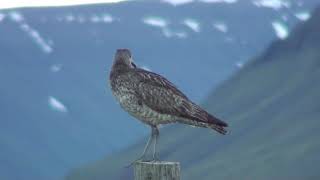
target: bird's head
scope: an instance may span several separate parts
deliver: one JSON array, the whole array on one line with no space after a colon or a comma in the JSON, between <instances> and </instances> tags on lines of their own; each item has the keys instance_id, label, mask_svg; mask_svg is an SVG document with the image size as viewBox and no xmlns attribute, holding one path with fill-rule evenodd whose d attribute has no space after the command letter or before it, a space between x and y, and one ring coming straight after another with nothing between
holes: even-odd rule
<instances>
[{"instance_id":1,"label":"bird's head","mask_svg":"<svg viewBox=\"0 0 320 180\"><path fill-rule=\"evenodd\" d=\"M133 62L131 53L129 49L117 49L116 53L115 54L114 64L120 65L124 65L128 67L135 68L136 68L136 66Z\"/></svg>"}]
</instances>

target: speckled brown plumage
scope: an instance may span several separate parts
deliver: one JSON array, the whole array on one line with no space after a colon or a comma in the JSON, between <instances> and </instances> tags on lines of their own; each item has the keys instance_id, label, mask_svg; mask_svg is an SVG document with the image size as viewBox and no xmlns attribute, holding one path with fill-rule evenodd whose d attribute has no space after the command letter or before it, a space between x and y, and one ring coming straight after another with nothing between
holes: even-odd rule
<instances>
[{"instance_id":1,"label":"speckled brown plumage","mask_svg":"<svg viewBox=\"0 0 320 180\"><path fill-rule=\"evenodd\" d=\"M123 109L136 118L156 129L158 125L172 123L182 123L194 126L209 128L213 129L222 134L226 133L224 127L228 127L226 123L211 115L194 103L168 80L162 76L139 68L132 62L131 53L128 49L119 49L116 53L110 76L110 81L112 92L120 104Z\"/></svg>"}]
</instances>

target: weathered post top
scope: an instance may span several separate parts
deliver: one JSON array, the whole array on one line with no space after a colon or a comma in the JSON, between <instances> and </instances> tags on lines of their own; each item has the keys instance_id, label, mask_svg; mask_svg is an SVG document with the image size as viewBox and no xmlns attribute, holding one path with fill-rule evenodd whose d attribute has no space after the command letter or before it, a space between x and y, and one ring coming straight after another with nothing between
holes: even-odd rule
<instances>
[{"instance_id":1,"label":"weathered post top","mask_svg":"<svg viewBox=\"0 0 320 180\"><path fill-rule=\"evenodd\" d=\"M180 180L180 164L177 162L138 162L134 163L134 180Z\"/></svg>"}]
</instances>

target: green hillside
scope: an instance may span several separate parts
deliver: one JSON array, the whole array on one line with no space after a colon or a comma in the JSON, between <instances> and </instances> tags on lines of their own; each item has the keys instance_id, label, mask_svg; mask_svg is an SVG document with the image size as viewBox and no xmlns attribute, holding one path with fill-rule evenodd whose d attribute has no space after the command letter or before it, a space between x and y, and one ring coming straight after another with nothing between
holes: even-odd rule
<instances>
[{"instance_id":1,"label":"green hillside","mask_svg":"<svg viewBox=\"0 0 320 180\"><path fill-rule=\"evenodd\" d=\"M230 79L222 84L210 95L204 105L211 112L215 114L230 124L230 134L226 136L221 136L209 130L177 125L161 129L161 155L164 160L181 161L183 180L241 179L257 179L261 180L278 179L319 179L320 145L319 137L320 133L320 46L320 9L318 8L309 21L298 25L287 39L273 42L263 54L252 60ZM143 150L144 140L113 156L75 170L68 175L66 179L71 180L101 180L110 179L114 180L127 179L132 179L132 168L123 168Z\"/></svg>"}]
</instances>

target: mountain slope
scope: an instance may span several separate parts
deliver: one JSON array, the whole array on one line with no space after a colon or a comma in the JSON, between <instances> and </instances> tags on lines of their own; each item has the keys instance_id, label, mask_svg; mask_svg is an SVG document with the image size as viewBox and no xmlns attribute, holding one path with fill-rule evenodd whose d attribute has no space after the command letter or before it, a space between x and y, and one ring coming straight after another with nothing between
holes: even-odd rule
<instances>
[{"instance_id":1,"label":"mountain slope","mask_svg":"<svg viewBox=\"0 0 320 180\"><path fill-rule=\"evenodd\" d=\"M209 111L217 115L229 123L231 132L229 136L220 136L209 130L198 129L182 126L169 127L161 130L161 156L166 160L181 162L183 179L188 180L201 179L205 180L220 179L318 179L320 175L316 163L320 161L318 154L320 147L319 138L320 96L320 85L318 81L320 74L320 24L320 8L318 8L309 21L299 24L287 39L275 41L258 57L249 62L237 73L228 80L220 85L208 98L205 105ZM70 180L101 179L130 179L132 175L132 169L125 169L125 165L136 157L142 150L144 142L142 141L113 156L75 170L68 175L66 179Z\"/></svg>"}]
</instances>

